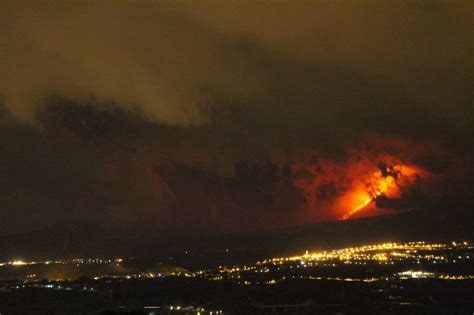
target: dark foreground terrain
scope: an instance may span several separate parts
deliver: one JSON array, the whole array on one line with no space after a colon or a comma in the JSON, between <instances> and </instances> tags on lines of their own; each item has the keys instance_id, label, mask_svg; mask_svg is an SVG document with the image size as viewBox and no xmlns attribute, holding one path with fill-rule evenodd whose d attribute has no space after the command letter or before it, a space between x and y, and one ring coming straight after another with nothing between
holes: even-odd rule
<instances>
[{"instance_id":1,"label":"dark foreground terrain","mask_svg":"<svg viewBox=\"0 0 474 315\"><path fill-rule=\"evenodd\" d=\"M24 285L13 282L5 282L0 293L0 310L2 314L15 314L19 313L36 314L115 314L221 314L387 314L472 314L474 310L474 280L448 281L433 279L413 279L402 281L388 281L368 283L361 282L294 280L284 281L274 285L253 285L243 286L229 281L213 281L198 279L172 278L156 279L104 279L96 280L84 278L68 282L42 282L31 285Z\"/></svg>"}]
</instances>

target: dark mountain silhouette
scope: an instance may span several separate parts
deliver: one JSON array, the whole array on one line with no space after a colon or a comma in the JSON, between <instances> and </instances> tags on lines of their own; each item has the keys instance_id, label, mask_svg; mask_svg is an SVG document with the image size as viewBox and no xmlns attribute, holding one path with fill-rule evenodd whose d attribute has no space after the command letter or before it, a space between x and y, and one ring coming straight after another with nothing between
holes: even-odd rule
<instances>
[{"instance_id":1,"label":"dark mountain silhouette","mask_svg":"<svg viewBox=\"0 0 474 315\"><path fill-rule=\"evenodd\" d=\"M334 248L387 241L399 241L422 240L433 241L474 240L474 211L464 205L455 205L448 207L439 204L430 209L414 210L395 215L364 218L346 221L334 221L294 227L233 234L221 234L204 237L181 237L157 230L154 235L146 234L139 236L107 231L95 224L78 222L58 224L42 230L0 238L0 255L2 260L13 259L50 259L54 258L132 256L160 260L188 267L203 265L227 264L250 261L271 256L298 253L308 250Z\"/></svg>"},{"instance_id":2,"label":"dark mountain silhouette","mask_svg":"<svg viewBox=\"0 0 474 315\"><path fill-rule=\"evenodd\" d=\"M87 257L99 255L108 251L113 248L115 243L113 237L100 226L92 223L82 222L68 222L64 223L58 223L54 225L43 229L21 234L7 236L0 238L0 255L2 259L43 259L60 258Z\"/></svg>"}]
</instances>

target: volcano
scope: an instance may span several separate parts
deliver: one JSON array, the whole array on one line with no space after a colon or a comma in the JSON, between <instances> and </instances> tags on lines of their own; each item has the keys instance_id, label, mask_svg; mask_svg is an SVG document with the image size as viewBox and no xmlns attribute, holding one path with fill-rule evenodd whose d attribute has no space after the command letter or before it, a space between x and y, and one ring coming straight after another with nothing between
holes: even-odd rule
<instances>
[{"instance_id":1,"label":"volcano","mask_svg":"<svg viewBox=\"0 0 474 315\"><path fill-rule=\"evenodd\" d=\"M361 213L350 220L321 222L314 224L241 233L216 234L204 237L179 237L164 231L158 231L152 235L130 235L119 232L106 231L99 226L80 222L57 224L51 227L29 233L8 236L0 238L1 260L18 259L44 259L80 257L84 255L91 255L101 257L117 257L127 255L168 260L171 255L176 263L185 266L231 263L238 263L275 255L296 253L311 249L333 248L389 241L405 241L424 240L428 241L447 240L474 240L474 212L469 205L454 198L433 202L431 207L424 209L415 209L400 213L369 217L357 218ZM61 240L66 240L52 244L50 240ZM420 224L424 227L421 231Z\"/></svg>"}]
</instances>

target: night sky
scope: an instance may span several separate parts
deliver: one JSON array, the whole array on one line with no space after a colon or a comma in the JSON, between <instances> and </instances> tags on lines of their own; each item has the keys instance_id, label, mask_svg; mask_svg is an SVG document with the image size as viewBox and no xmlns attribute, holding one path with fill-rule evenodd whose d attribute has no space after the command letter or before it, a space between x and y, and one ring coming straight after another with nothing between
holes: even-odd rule
<instances>
[{"instance_id":1,"label":"night sky","mask_svg":"<svg viewBox=\"0 0 474 315\"><path fill-rule=\"evenodd\" d=\"M194 2L46 1L1 1L0 12L0 235L29 231L61 222L80 221L97 223L107 228L130 231L151 229L188 233L217 233L308 224L324 220L339 220L366 197L373 198L364 215L389 214L427 205L453 194L467 203L472 201L474 144L474 1L364 1ZM390 179L388 191L375 180Z\"/></svg>"}]
</instances>

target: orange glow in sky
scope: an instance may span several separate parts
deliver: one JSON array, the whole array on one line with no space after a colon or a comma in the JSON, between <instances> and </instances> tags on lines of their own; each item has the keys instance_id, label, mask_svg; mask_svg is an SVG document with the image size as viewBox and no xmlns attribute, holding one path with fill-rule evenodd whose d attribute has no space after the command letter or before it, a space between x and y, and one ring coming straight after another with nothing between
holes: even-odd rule
<instances>
[{"instance_id":1,"label":"orange glow in sky","mask_svg":"<svg viewBox=\"0 0 474 315\"><path fill-rule=\"evenodd\" d=\"M346 201L350 210L344 213L340 219L343 220L347 220L357 213L368 206L370 203L383 194L389 197L400 197L400 185L404 186L412 184L414 176L422 172L415 167L397 165L393 167L394 175L389 175L384 177L380 170L374 172L367 182L365 189L359 187L354 191L349 193L346 199Z\"/></svg>"}]
</instances>

